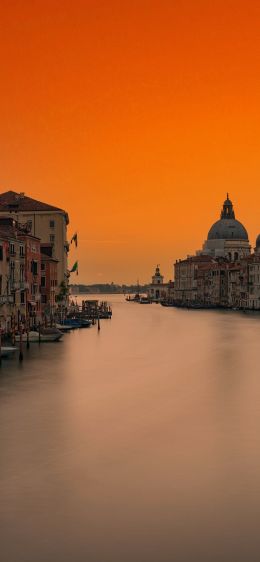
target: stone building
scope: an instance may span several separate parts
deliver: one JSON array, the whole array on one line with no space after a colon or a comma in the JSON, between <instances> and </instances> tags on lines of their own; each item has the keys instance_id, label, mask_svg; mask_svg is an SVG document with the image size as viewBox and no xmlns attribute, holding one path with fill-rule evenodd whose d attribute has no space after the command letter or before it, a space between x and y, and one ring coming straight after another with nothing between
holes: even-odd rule
<instances>
[{"instance_id":1,"label":"stone building","mask_svg":"<svg viewBox=\"0 0 260 562\"><path fill-rule=\"evenodd\" d=\"M10 329L10 323L19 326L20 322L25 323L26 319L30 319L30 324L32 325L41 320L40 290L39 283L39 275L41 259L40 256L40 240L30 234L30 225L19 225L13 218L6 216L0 216L0 254L3 258L0 262L1 293L0 308L0 315L6 328Z\"/></svg>"},{"instance_id":2,"label":"stone building","mask_svg":"<svg viewBox=\"0 0 260 562\"><path fill-rule=\"evenodd\" d=\"M57 307L56 299L58 291L57 270L58 260L53 257L53 249L52 245L48 244L41 244L41 303L43 316L48 319L52 320L55 314Z\"/></svg>"},{"instance_id":3,"label":"stone building","mask_svg":"<svg viewBox=\"0 0 260 562\"><path fill-rule=\"evenodd\" d=\"M189 304L198 302L201 298L204 302L202 295L202 285L198 285L198 273L201 267L203 266L212 264L214 260L211 256L205 255L199 255L197 256L189 256L183 260L177 260L174 266L174 299L177 304ZM200 277L200 283L202 283L202 279ZM198 288L200 294L198 295Z\"/></svg>"},{"instance_id":4,"label":"stone building","mask_svg":"<svg viewBox=\"0 0 260 562\"><path fill-rule=\"evenodd\" d=\"M250 254L250 247L247 230L245 228L242 223L236 220L233 205L227 193L227 198L224 202L220 217L220 219L212 225L208 233L207 239L203 246L202 250L197 253L210 255L213 257L225 257L231 261L235 261Z\"/></svg>"},{"instance_id":5,"label":"stone building","mask_svg":"<svg viewBox=\"0 0 260 562\"><path fill-rule=\"evenodd\" d=\"M31 198L22 193L17 193L13 191L8 191L0 195L0 216L12 216L17 222L22 224L26 223L31 225L31 234L40 239L42 243L52 244L54 251L54 256L58 261L57 269L58 275L58 282L59 286L64 281L67 285L68 280L67 273L68 268L67 259L69 248L69 244L67 238L67 227L69 223L69 219L68 215L64 210Z\"/></svg>"},{"instance_id":6,"label":"stone building","mask_svg":"<svg viewBox=\"0 0 260 562\"><path fill-rule=\"evenodd\" d=\"M228 196L224 202L220 219L210 228L207 239L202 248L195 256L189 256L184 260L177 260L174 267L175 271L175 277L174 300L177 305L190 306L214 306L260 310L260 234L257 239L255 251L252 255L247 232L244 226L236 219L232 203Z\"/></svg>"},{"instance_id":7,"label":"stone building","mask_svg":"<svg viewBox=\"0 0 260 562\"><path fill-rule=\"evenodd\" d=\"M152 277L152 283L149 285L147 293L148 297L151 301L158 302L163 301L161 300L166 300L168 296L169 285L168 283L164 283L164 276L162 275L161 274L159 265L157 265L155 271L154 275Z\"/></svg>"}]
</instances>

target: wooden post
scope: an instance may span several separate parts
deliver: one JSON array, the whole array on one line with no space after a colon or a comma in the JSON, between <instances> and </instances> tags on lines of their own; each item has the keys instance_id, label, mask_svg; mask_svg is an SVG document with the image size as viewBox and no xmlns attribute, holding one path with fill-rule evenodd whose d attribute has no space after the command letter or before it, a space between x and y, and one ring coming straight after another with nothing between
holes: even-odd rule
<instances>
[{"instance_id":1,"label":"wooden post","mask_svg":"<svg viewBox=\"0 0 260 562\"><path fill-rule=\"evenodd\" d=\"M1 367L2 359L2 330L0 325L0 365Z\"/></svg>"},{"instance_id":2,"label":"wooden post","mask_svg":"<svg viewBox=\"0 0 260 562\"><path fill-rule=\"evenodd\" d=\"M26 323L27 325L26 334L27 332L27 342L26 346L28 350L30 348L29 335L29 323L28 318Z\"/></svg>"},{"instance_id":3,"label":"wooden post","mask_svg":"<svg viewBox=\"0 0 260 562\"><path fill-rule=\"evenodd\" d=\"M41 335L40 330L41 326L39 321L38 329L39 333L39 345L41 342Z\"/></svg>"},{"instance_id":4,"label":"wooden post","mask_svg":"<svg viewBox=\"0 0 260 562\"><path fill-rule=\"evenodd\" d=\"M11 330L12 344L14 347L15 343L15 319L12 313L11 320Z\"/></svg>"},{"instance_id":5,"label":"wooden post","mask_svg":"<svg viewBox=\"0 0 260 562\"><path fill-rule=\"evenodd\" d=\"M98 331L100 331L100 323L99 312L98 314L98 318L97 316L98 322Z\"/></svg>"},{"instance_id":6,"label":"wooden post","mask_svg":"<svg viewBox=\"0 0 260 562\"><path fill-rule=\"evenodd\" d=\"M22 339L22 324L20 324L20 346L19 357L19 361L22 362L23 360L23 347L22 342L23 344Z\"/></svg>"}]
</instances>

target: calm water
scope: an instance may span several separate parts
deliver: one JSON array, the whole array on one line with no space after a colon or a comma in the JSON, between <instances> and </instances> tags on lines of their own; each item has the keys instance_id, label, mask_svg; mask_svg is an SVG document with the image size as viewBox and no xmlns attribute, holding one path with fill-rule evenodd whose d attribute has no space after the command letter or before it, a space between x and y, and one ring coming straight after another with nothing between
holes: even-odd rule
<instances>
[{"instance_id":1,"label":"calm water","mask_svg":"<svg viewBox=\"0 0 260 562\"><path fill-rule=\"evenodd\" d=\"M259 518L260 510L260 317L233 312L193 311L167 309L157 305L144 306L125 302L121 296L109 297L113 307L113 320L102 321L100 334L95 327L65 335L62 343L33 345L22 366L16 361L4 361L0 375L0 556L3 562L131 562L227 561L231 562L260 560Z\"/></svg>"}]
</instances>

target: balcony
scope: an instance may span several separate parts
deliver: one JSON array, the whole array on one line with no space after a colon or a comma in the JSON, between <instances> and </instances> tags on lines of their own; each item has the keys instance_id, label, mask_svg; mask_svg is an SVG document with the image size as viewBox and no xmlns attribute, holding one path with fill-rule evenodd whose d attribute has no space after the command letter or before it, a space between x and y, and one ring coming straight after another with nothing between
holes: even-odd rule
<instances>
[{"instance_id":1,"label":"balcony","mask_svg":"<svg viewBox=\"0 0 260 562\"><path fill-rule=\"evenodd\" d=\"M0 305L9 304L14 304L14 295L1 295L0 298Z\"/></svg>"},{"instance_id":2,"label":"balcony","mask_svg":"<svg viewBox=\"0 0 260 562\"><path fill-rule=\"evenodd\" d=\"M24 281L20 281L20 290L28 290L29 288L29 283Z\"/></svg>"}]
</instances>

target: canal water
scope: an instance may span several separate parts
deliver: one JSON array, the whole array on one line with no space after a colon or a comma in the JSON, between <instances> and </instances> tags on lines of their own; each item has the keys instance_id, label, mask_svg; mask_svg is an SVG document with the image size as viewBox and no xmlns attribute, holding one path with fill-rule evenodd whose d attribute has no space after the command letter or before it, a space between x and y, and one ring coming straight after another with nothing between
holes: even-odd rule
<instances>
[{"instance_id":1,"label":"canal water","mask_svg":"<svg viewBox=\"0 0 260 562\"><path fill-rule=\"evenodd\" d=\"M64 335L63 341L56 344L32 345L21 366L16 359L3 362L0 374L0 549L2 562L105 562L254 561L260 558L259 515L260 511L260 316L233 312L179 310L158 305L142 305L125 302L122 296L107 297L113 308L113 319L102 321L100 334L96 326Z\"/></svg>"}]
</instances>

